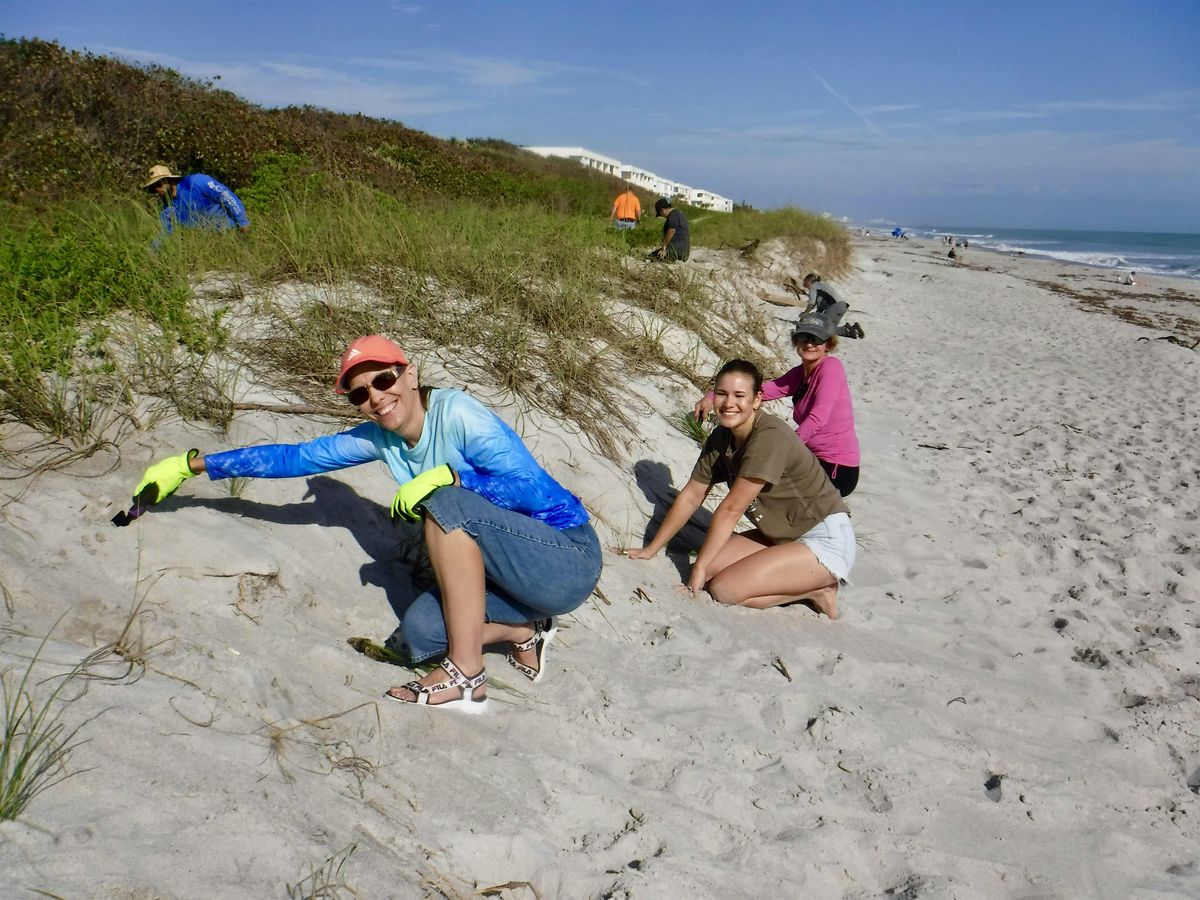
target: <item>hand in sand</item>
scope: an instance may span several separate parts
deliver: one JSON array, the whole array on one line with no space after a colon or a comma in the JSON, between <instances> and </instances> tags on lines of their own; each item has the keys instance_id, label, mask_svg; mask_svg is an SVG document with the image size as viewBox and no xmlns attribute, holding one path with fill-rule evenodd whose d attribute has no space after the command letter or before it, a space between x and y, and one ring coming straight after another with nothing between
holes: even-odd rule
<instances>
[{"instance_id":1,"label":"hand in sand","mask_svg":"<svg viewBox=\"0 0 1200 900\"><path fill-rule=\"evenodd\" d=\"M706 395L694 404L693 412L698 422L703 422L706 418L714 409L715 404L712 398Z\"/></svg>"},{"instance_id":2,"label":"hand in sand","mask_svg":"<svg viewBox=\"0 0 1200 900\"><path fill-rule=\"evenodd\" d=\"M652 552L644 548L628 548L615 546L608 549L617 555L642 560L649 559L656 555L657 550Z\"/></svg>"}]
</instances>

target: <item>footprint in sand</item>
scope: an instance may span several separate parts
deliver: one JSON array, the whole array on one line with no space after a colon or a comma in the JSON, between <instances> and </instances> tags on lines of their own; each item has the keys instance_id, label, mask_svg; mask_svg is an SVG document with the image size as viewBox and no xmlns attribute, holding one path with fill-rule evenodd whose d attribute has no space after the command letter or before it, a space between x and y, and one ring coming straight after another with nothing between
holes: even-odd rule
<instances>
[{"instance_id":1,"label":"footprint in sand","mask_svg":"<svg viewBox=\"0 0 1200 900\"><path fill-rule=\"evenodd\" d=\"M1109 660L1105 654L1096 648L1077 648L1072 656L1072 660L1095 669L1104 669L1110 666Z\"/></svg>"}]
</instances>

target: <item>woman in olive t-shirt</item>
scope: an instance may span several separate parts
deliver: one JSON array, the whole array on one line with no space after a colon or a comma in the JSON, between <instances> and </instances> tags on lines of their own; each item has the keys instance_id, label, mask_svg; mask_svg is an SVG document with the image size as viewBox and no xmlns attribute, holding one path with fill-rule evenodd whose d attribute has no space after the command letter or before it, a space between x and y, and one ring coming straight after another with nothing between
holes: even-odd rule
<instances>
[{"instance_id":1,"label":"woman in olive t-shirt","mask_svg":"<svg viewBox=\"0 0 1200 900\"><path fill-rule=\"evenodd\" d=\"M689 521L716 482L726 482L731 489L715 511L688 581L688 588L694 595L705 588L717 601L762 609L805 598L820 612L836 619L838 586L846 580L855 558L855 540L846 505L815 457L782 420L760 411L763 377L752 363L736 359L723 366L716 378L715 407L719 424L706 442L687 485L679 493L654 537L643 548L626 551L634 559L651 559ZM744 514L757 527L737 534L734 529Z\"/></svg>"}]
</instances>

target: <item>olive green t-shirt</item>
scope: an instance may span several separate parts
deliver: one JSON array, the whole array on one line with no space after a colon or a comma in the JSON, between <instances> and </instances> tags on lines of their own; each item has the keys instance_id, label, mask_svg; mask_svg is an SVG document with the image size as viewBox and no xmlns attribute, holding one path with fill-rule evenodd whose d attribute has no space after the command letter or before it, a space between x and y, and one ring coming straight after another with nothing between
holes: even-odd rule
<instances>
[{"instance_id":1,"label":"olive green t-shirt","mask_svg":"<svg viewBox=\"0 0 1200 900\"><path fill-rule=\"evenodd\" d=\"M832 484L817 459L784 421L759 410L753 428L744 445L735 449L732 445L732 433L724 427L717 427L707 440L690 478L711 485L721 481L731 486L738 476L762 480L766 483L745 515L769 540L778 543L796 539L834 512L849 512L838 491Z\"/></svg>"}]
</instances>

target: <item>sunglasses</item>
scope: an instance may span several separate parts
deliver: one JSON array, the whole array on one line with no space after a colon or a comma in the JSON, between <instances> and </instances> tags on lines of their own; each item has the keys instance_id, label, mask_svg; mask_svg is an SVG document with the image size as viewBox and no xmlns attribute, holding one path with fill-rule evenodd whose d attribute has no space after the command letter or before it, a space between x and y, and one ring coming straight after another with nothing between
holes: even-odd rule
<instances>
[{"instance_id":1,"label":"sunglasses","mask_svg":"<svg viewBox=\"0 0 1200 900\"><path fill-rule=\"evenodd\" d=\"M370 386L379 392L384 392L393 387L403 373L405 367L396 367L379 372L370 382ZM346 395L349 402L355 406L361 406L368 402L370 398L369 386L363 385L348 391Z\"/></svg>"},{"instance_id":2,"label":"sunglasses","mask_svg":"<svg viewBox=\"0 0 1200 900\"><path fill-rule=\"evenodd\" d=\"M806 345L811 345L815 346L824 344L826 340L818 339L815 335L804 333L793 335L793 339L797 344Z\"/></svg>"}]
</instances>

